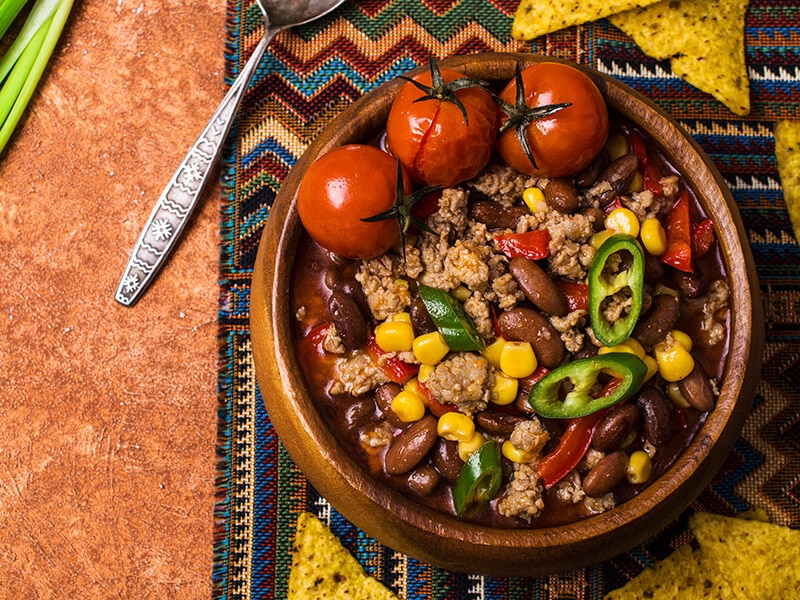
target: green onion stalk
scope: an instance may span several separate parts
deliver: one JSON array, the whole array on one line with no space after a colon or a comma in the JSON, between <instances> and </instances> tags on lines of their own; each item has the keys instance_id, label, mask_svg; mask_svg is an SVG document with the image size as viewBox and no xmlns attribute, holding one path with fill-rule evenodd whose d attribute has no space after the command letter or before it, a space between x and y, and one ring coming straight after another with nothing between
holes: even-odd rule
<instances>
[{"instance_id":1,"label":"green onion stalk","mask_svg":"<svg viewBox=\"0 0 800 600\"><path fill-rule=\"evenodd\" d=\"M18 34L0 61L0 153L4 148L25 110L58 41L73 4L73 0L36 0ZM4 36L10 26L28 0L0 0L0 37Z\"/></svg>"}]
</instances>

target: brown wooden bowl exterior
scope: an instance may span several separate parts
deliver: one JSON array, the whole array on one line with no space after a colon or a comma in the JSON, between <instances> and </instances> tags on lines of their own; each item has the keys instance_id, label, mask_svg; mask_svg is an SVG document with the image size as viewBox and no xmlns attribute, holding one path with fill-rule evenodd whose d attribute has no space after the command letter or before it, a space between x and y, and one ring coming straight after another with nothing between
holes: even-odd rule
<instances>
[{"instance_id":1,"label":"brown wooden bowl exterior","mask_svg":"<svg viewBox=\"0 0 800 600\"><path fill-rule=\"evenodd\" d=\"M370 93L346 109L309 147L287 178L276 199L259 248L252 280L251 305L251 332L257 376L271 420L290 455L317 490L350 521L386 545L418 559L450 570L499 576L535 576L568 571L601 562L640 543L676 518L706 487L732 449L750 409L759 377L764 337L761 301L755 268L738 211L727 186L705 153L677 124L643 96L609 77L570 63L588 73L600 88L610 107L637 123L680 169L708 213L714 218L731 285L732 318L729 360L717 405L688 449L660 479L635 498L606 513L567 526L530 530L501 530L478 526L430 510L371 479L335 440L310 397L295 360L287 297L293 260L301 228L295 205L295 193L305 169L318 157L337 146L367 140L384 126L392 100L404 81L395 79ZM556 59L527 54L484 54L448 58L439 64L488 81L509 81L514 75L515 66Z\"/></svg>"}]
</instances>

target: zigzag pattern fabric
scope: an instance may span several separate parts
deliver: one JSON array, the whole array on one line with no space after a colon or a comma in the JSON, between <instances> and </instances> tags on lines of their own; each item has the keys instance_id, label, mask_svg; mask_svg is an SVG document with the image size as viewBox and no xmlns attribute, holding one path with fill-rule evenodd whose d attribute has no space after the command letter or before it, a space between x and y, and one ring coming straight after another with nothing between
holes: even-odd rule
<instances>
[{"instance_id":1,"label":"zigzag pattern fabric","mask_svg":"<svg viewBox=\"0 0 800 600\"><path fill-rule=\"evenodd\" d=\"M800 247L792 232L777 171L772 130L778 119L800 119L800 8L795 0L752 0L746 16L746 43L752 106L750 117L735 117L724 106L672 75L668 63L646 58L630 39L605 21L567 29L526 44L509 37L517 0L348 0L330 16L278 36L269 49L246 96L224 160L219 325L220 336L218 482L215 528L214 597L219 600L285 598L296 516L307 509L321 517L368 571L404 598L465 599L554 598L597 599L692 539L686 522L691 509L730 515L754 507L765 508L773 522L800 528L800 274ZM571 59L614 76L654 100L682 124L713 159L736 198L756 261L765 306L767 340L761 384L748 422L725 466L688 511L651 539L614 559L568 575L526 579L499 579L451 573L418 562L381 545L347 522L306 482L280 444L264 408L255 377L248 331L250 276L260 236L281 182L310 141L344 108L366 92L429 59L486 51L525 51ZM261 36L262 18L255 0L228 0L227 79L231 82Z\"/></svg>"}]
</instances>

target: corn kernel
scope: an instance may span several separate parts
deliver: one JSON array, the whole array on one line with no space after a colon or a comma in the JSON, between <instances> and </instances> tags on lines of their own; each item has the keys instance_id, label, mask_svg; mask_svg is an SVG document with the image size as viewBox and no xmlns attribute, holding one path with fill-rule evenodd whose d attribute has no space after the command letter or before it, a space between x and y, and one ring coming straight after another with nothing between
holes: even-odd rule
<instances>
[{"instance_id":1,"label":"corn kernel","mask_svg":"<svg viewBox=\"0 0 800 600\"><path fill-rule=\"evenodd\" d=\"M427 381L430 375L434 371L434 366L430 365L421 364L418 371L417 378L419 382L424 383Z\"/></svg>"},{"instance_id":2,"label":"corn kernel","mask_svg":"<svg viewBox=\"0 0 800 600\"><path fill-rule=\"evenodd\" d=\"M639 342L633 338L628 338L628 339L614 346L608 347L602 347L598 349L598 354L605 354L617 352L620 352L632 354L644 361L645 355L645 351Z\"/></svg>"},{"instance_id":3,"label":"corn kernel","mask_svg":"<svg viewBox=\"0 0 800 600\"><path fill-rule=\"evenodd\" d=\"M689 375L693 369L695 362L690 352L680 343L668 334L666 339L655 346L654 350L659 372L664 379L668 382L674 382L679 381Z\"/></svg>"},{"instance_id":4,"label":"corn kernel","mask_svg":"<svg viewBox=\"0 0 800 600\"><path fill-rule=\"evenodd\" d=\"M548 209L548 205L546 201L542 189L535 187L527 187L523 193L523 200L532 213L544 212Z\"/></svg>"},{"instance_id":5,"label":"corn kernel","mask_svg":"<svg viewBox=\"0 0 800 600\"><path fill-rule=\"evenodd\" d=\"M378 325L375 330L375 340L379 347L385 352L400 352L412 350L414 338L414 333L412 325L403 321L387 321Z\"/></svg>"},{"instance_id":6,"label":"corn kernel","mask_svg":"<svg viewBox=\"0 0 800 600\"><path fill-rule=\"evenodd\" d=\"M501 448L502 455L509 460L515 463L530 463L535 459L535 455L531 453L516 447L512 444L510 440L505 440L502 445Z\"/></svg>"},{"instance_id":7,"label":"corn kernel","mask_svg":"<svg viewBox=\"0 0 800 600\"><path fill-rule=\"evenodd\" d=\"M412 345L414 355L421 364L431 366L438 364L449 352L449 348L444 338L440 332L436 331L421 335L415 338Z\"/></svg>"},{"instance_id":8,"label":"corn kernel","mask_svg":"<svg viewBox=\"0 0 800 600\"><path fill-rule=\"evenodd\" d=\"M607 230L611 230L615 233L627 233L634 237L639 236L640 225L637 217L630 209L623 207L612 210L607 216L604 223Z\"/></svg>"},{"instance_id":9,"label":"corn kernel","mask_svg":"<svg viewBox=\"0 0 800 600\"><path fill-rule=\"evenodd\" d=\"M690 404L681 391L677 382L673 382L668 384L666 391L667 392L667 396L676 408L688 408Z\"/></svg>"},{"instance_id":10,"label":"corn kernel","mask_svg":"<svg viewBox=\"0 0 800 600\"><path fill-rule=\"evenodd\" d=\"M410 313L406 312L400 312L392 316L391 320L394 322L405 322L410 324L411 320Z\"/></svg>"},{"instance_id":11,"label":"corn kernel","mask_svg":"<svg viewBox=\"0 0 800 600\"><path fill-rule=\"evenodd\" d=\"M497 369L500 369L500 358L503 347L506 341L503 337L498 337L495 341L485 347L481 353L491 365Z\"/></svg>"},{"instance_id":12,"label":"corn kernel","mask_svg":"<svg viewBox=\"0 0 800 600\"><path fill-rule=\"evenodd\" d=\"M670 333L675 341L681 344L687 351L691 352L693 346L693 342L691 337L686 333L680 330L672 330Z\"/></svg>"},{"instance_id":13,"label":"corn kernel","mask_svg":"<svg viewBox=\"0 0 800 600\"><path fill-rule=\"evenodd\" d=\"M647 381L653 377L659 370L658 364L655 358L647 354L643 359L647 367L647 371L645 377L645 381Z\"/></svg>"},{"instance_id":14,"label":"corn kernel","mask_svg":"<svg viewBox=\"0 0 800 600\"><path fill-rule=\"evenodd\" d=\"M428 405L428 397L426 393L421 389L420 384L418 377L413 377L408 381L404 384L403 389L416 395L420 397L423 401L426 406Z\"/></svg>"},{"instance_id":15,"label":"corn kernel","mask_svg":"<svg viewBox=\"0 0 800 600\"><path fill-rule=\"evenodd\" d=\"M635 484L639 484L648 481L652 473L652 461L649 455L644 450L636 450L630 456L627 469L627 478L630 483Z\"/></svg>"},{"instance_id":16,"label":"corn kernel","mask_svg":"<svg viewBox=\"0 0 800 600\"><path fill-rule=\"evenodd\" d=\"M447 440L461 442L469 442L473 437L475 433L475 425L472 419L463 413L452 411L445 413L439 417L437 425L437 432L439 436Z\"/></svg>"},{"instance_id":17,"label":"corn kernel","mask_svg":"<svg viewBox=\"0 0 800 600\"><path fill-rule=\"evenodd\" d=\"M624 135L620 133L616 133L609 136L605 144L605 149L607 150L609 157L612 161L625 155L630 152L628 141Z\"/></svg>"},{"instance_id":18,"label":"corn kernel","mask_svg":"<svg viewBox=\"0 0 800 600\"><path fill-rule=\"evenodd\" d=\"M604 229L592 235L589 241L590 245L597 250L601 247L606 240L614 234L614 232L608 229Z\"/></svg>"},{"instance_id":19,"label":"corn kernel","mask_svg":"<svg viewBox=\"0 0 800 600\"><path fill-rule=\"evenodd\" d=\"M634 175L631 181L628 185L626 190L631 193L636 192L641 192L644 188L644 180L643 176L640 171L637 170Z\"/></svg>"},{"instance_id":20,"label":"corn kernel","mask_svg":"<svg viewBox=\"0 0 800 600\"><path fill-rule=\"evenodd\" d=\"M397 278L399 279L394 280L394 284L398 286L403 287L407 289L409 288L409 282L405 279L401 278Z\"/></svg>"},{"instance_id":21,"label":"corn kernel","mask_svg":"<svg viewBox=\"0 0 800 600\"><path fill-rule=\"evenodd\" d=\"M469 299L471 292L465 285L460 285L451 290L451 295L462 303Z\"/></svg>"},{"instance_id":22,"label":"corn kernel","mask_svg":"<svg viewBox=\"0 0 800 600\"><path fill-rule=\"evenodd\" d=\"M458 442L458 446L457 450L460 457L465 463L468 460L472 453L479 449L486 441L484 437L481 433L476 431L470 440L465 442Z\"/></svg>"},{"instance_id":23,"label":"corn kernel","mask_svg":"<svg viewBox=\"0 0 800 600\"><path fill-rule=\"evenodd\" d=\"M509 377L502 372L496 371L494 375L493 391L495 392L492 402L498 405L508 405L512 403L516 400L519 386L517 378Z\"/></svg>"},{"instance_id":24,"label":"corn kernel","mask_svg":"<svg viewBox=\"0 0 800 600\"><path fill-rule=\"evenodd\" d=\"M538 362L533 350L529 342L508 341L504 343L500 356L500 368L503 373L509 377L518 378L523 378L532 374L538 366Z\"/></svg>"},{"instance_id":25,"label":"corn kernel","mask_svg":"<svg viewBox=\"0 0 800 600\"><path fill-rule=\"evenodd\" d=\"M660 222L657 218L650 217L645 219L642 223L640 230L640 238L644 247L648 253L654 256L661 256L666 250L667 246L666 233Z\"/></svg>"},{"instance_id":26,"label":"corn kernel","mask_svg":"<svg viewBox=\"0 0 800 600\"><path fill-rule=\"evenodd\" d=\"M392 411L396 414L398 418L404 422L412 422L420 420L425 415L426 407L423 398L409 390L405 389L397 394L392 400L391 405Z\"/></svg>"}]
</instances>

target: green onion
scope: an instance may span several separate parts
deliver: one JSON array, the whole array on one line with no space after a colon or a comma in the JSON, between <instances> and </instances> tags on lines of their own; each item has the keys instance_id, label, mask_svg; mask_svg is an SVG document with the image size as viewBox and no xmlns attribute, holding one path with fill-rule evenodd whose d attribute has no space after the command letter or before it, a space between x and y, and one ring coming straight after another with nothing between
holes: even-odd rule
<instances>
[{"instance_id":1,"label":"green onion","mask_svg":"<svg viewBox=\"0 0 800 600\"><path fill-rule=\"evenodd\" d=\"M0 61L0 152L4 148L25 110L57 43L72 7L73 0L36 0L22 28ZM3 36L28 0L0 0L0 36Z\"/></svg>"}]
</instances>

